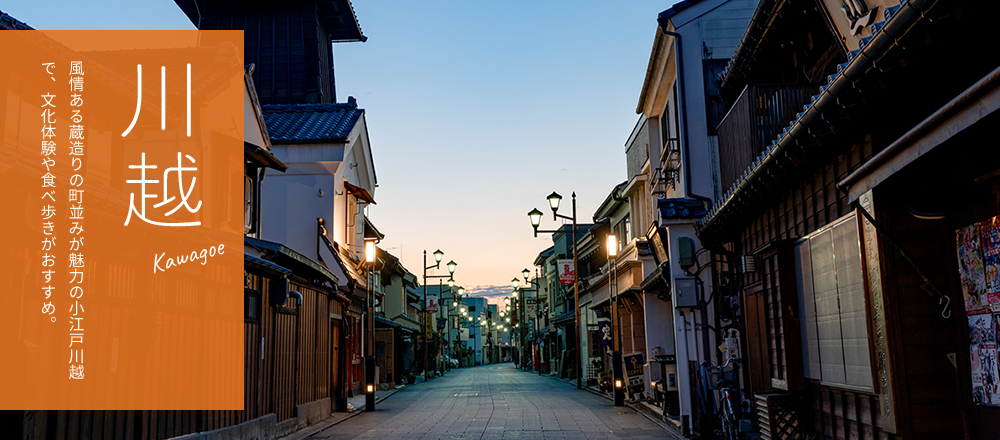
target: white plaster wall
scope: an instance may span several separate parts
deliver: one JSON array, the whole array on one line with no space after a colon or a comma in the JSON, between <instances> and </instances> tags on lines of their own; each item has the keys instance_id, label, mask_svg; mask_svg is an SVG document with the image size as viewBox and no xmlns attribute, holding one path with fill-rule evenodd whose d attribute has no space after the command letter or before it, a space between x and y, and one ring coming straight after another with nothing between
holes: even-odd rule
<instances>
[{"instance_id":1,"label":"white plaster wall","mask_svg":"<svg viewBox=\"0 0 1000 440\"><path fill-rule=\"evenodd\" d=\"M275 146L272 152L290 168L284 173L273 171L268 172L262 185L262 239L279 243L316 260L317 232L317 218L323 218L328 225L334 224L334 199L335 183L334 174L329 172L329 168L336 168L337 162L327 162L323 168L314 164L291 161L301 152L293 151L300 148L321 149L316 148L293 146ZM324 195L320 197L319 192L322 188Z\"/></svg>"}]
</instances>

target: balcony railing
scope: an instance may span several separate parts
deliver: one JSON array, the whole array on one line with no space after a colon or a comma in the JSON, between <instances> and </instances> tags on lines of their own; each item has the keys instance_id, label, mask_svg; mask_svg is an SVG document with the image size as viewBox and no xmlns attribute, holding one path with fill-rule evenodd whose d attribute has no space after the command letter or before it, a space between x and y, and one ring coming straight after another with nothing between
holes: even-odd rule
<instances>
[{"instance_id":1,"label":"balcony railing","mask_svg":"<svg viewBox=\"0 0 1000 440\"><path fill-rule=\"evenodd\" d=\"M747 86L718 126L718 136L722 191L728 190L764 150L794 118L810 100L810 96L816 92L817 86L809 84L797 85L751 85Z\"/></svg>"},{"instance_id":2,"label":"balcony railing","mask_svg":"<svg viewBox=\"0 0 1000 440\"><path fill-rule=\"evenodd\" d=\"M664 147L658 160L658 167L653 170L652 177L649 182L651 193L655 195L664 196L667 188L673 187L679 177L680 161L681 157L680 152L679 139L675 138L668 138Z\"/></svg>"}]
</instances>

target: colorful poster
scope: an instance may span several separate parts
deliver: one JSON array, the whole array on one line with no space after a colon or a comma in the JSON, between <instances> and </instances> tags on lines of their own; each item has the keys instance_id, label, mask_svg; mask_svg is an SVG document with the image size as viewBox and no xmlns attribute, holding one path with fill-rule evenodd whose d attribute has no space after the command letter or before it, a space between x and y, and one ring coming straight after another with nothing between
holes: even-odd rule
<instances>
[{"instance_id":1,"label":"colorful poster","mask_svg":"<svg viewBox=\"0 0 1000 440\"><path fill-rule=\"evenodd\" d=\"M1000 406L1000 374L998 373L997 352L997 330L1000 323L1000 316L994 314L985 313L969 316L970 357L971 363L971 377L974 403L993 406Z\"/></svg>"},{"instance_id":2,"label":"colorful poster","mask_svg":"<svg viewBox=\"0 0 1000 440\"><path fill-rule=\"evenodd\" d=\"M997 348L997 342L1000 336L1000 272L1000 217L994 217L985 221L967 226L956 231L958 260L961 283L969 326L971 380L973 389L973 399L976 404L1000 407L1000 372L998 366L1000 355Z\"/></svg>"},{"instance_id":3,"label":"colorful poster","mask_svg":"<svg viewBox=\"0 0 1000 440\"><path fill-rule=\"evenodd\" d=\"M981 245L983 253L983 260L987 297L989 306L992 312L1000 312L1000 219L995 217L980 223L981 241Z\"/></svg>"},{"instance_id":4,"label":"colorful poster","mask_svg":"<svg viewBox=\"0 0 1000 440\"><path fill-rule=\"evenodd\" d=\"M957 247L960 276L966 311L970 314L988 307L988 301L986 295L986 280L982 255L980 228L978 223L959 229L956 233L958 243Z\"/></svg>"}]
</instances>

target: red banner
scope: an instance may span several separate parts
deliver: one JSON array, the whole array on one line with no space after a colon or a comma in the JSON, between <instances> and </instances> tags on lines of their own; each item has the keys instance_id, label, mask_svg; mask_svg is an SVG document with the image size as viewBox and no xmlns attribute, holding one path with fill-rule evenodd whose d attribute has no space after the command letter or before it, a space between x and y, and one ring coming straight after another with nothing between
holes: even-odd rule
<instances>
[{"instance_id":1,"label":"red banner","mask_svg":"<svg viewBox=\"0 0 1000 440\"><path fill-rule=\"evenodd\" d=\"M576 276L575 271L574 261L570 259L557 260L557 271L559 278L559 283L564 284L571 285L575 283Z\"/></svg>"}]
</instances>

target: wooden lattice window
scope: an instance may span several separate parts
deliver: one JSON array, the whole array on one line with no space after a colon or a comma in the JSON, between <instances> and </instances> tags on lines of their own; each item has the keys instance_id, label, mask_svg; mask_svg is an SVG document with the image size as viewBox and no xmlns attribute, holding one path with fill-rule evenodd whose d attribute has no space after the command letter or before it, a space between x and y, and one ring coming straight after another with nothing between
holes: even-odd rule
<instances>
[{"instance_id":1,"label":"wooden lattice window","mask_svg":"<svg viewBox=\"0 0 1000 440\"><path fill-rule=\"evenodd\" d=\"M771 387L784 390L800 390L804 385L802 374L802 350L799 324L797 315L798 301L796 286L796 270L792 242L783 241L769 244L759 255L761 289L757 313L763 327L762 335L766 340L766 350L767 367Z\"/></svg>"},{"instance_id":2,"label":"wooden lattice window","mask_svg":"<svg viewBox=\"0 0 1000 440\"><path fill-rule=\"evenodd\" d=\"M785 339L785 331L782 318L782 312L780 290L781 285L778 268L778 257L776 253L762 259L763 267L762 277L764 294L766 320L769 350L768 355L772 381L785 381L787 374L787 369ZM776 388L786 388L776 383Z\"/></svg>"}]
</instances>

